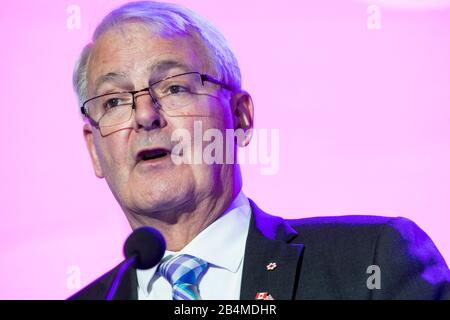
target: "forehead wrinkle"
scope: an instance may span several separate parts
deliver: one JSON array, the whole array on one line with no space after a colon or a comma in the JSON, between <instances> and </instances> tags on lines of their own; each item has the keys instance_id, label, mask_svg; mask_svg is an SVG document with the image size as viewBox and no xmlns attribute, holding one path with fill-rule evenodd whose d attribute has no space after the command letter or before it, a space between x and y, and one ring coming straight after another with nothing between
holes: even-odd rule
<instances>
[{"instance_id":1,"label":"forehead wrinkle","mask_svg":"<svg viewBox=\"0 0 450 320\"><path fill-rule=\"evenodd\" d=\"M192 70L192 67L190 67L186 64L178 61L169 59L164 59L166 60L160 60L153 64L150 64L147 68L147 73L149 76L150 81L153 80L160 80L156 78L163 76L162 75L174 69L180 69L182 73L183 72L187 72L196 71L198 70Z\"/></svg>"},{"instance_id":2,"label":"forehead wrinkle","mask_svg":"<svg viewBox=\"0 0 450 320\"><path fill-rule=\"evenodd\" d=\"M215 77L215 68L211 66L211 61L209 52L195 34L193 35L178 35L174 37L163 37L146 32L125 32L124 28L139 29L143 27L130 24L125 24L119 28L115 28L107 32L98 39L89 60L88 65L97 65L97 62L90 64L95 60L99 60L102 66L106 61L110 62L113 57L110 55L104 57L104 51L111 51L111 45L115 50L114 60L128 64L128 67L139 73L140 85L148 84L151 81L156 81L160 80L172 69L178 68L183 72L188 72L195 71L204 73L208 73L212 72ZM94 80L93 92L97 93L101 85L108 82L133 82L132 79L137 77L131 69L130 72L126 71L124 72L110 72ZM136 68L140 63L136 61L129 65L131 61L126 58L128 56L136 56L136 55L147 61L141 68ZM156 55L147 60L153 51L148 49L157 49ZM149 44L147 41L151 42L156 41L162 41L162 47L158 44ZM123 64L119 71L125 67ZM110 41L112 37L114 41ZM164 51L157 51L160 49Z\"/></svg>"}]
</instances>

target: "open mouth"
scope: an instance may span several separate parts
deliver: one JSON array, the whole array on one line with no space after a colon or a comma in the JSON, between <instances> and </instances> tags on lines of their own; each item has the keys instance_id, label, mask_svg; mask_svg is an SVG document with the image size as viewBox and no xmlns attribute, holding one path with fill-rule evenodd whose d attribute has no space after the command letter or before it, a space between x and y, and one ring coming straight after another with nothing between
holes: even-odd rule
<instances>
[{"instance_id":1,"label":"open mouth","mask_svg":"<svg viewBox=\"0 0 450 320\"><path fill-rule=\"evenodd\" d=\"M150 161L159 159L167 157L170 153L171 152L165 149L158 148L156 149L148 150L144 150L138 153L138 161L142 161L140 160L146 161Z\"/></svg>"}]
</instances>

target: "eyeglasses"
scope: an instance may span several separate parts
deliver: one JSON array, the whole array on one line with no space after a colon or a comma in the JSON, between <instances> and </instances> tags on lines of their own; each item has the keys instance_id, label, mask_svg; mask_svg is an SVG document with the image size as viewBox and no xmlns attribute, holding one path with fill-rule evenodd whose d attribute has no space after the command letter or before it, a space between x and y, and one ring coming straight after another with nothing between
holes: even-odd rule
<instances>
[{"instance_id":1,"label":"eyeglasses","mask_svg":"<svg viewBox=\"0 0 450 320\"><path fill-rule=\"evenodd\" d=\"M198 72L188 72L168 77L153 83L146 88L140 90L134 91L117 92L104 94L86 100L81 107L82 114L87 117L91 124L100 129L104 135L107 132L122 129L122 125L127 124L131 118L133 111L136 107L135 99L137 93L148 93L152 102L156 108L160 108L169 115L181 115L185 108L196 105L200 95L211 95L212 91L210 87L205 86L205 82L213 83L222 87L232 92L234 91L230 86L206 74L202 74Z\"/></svg>"}]
</instances>

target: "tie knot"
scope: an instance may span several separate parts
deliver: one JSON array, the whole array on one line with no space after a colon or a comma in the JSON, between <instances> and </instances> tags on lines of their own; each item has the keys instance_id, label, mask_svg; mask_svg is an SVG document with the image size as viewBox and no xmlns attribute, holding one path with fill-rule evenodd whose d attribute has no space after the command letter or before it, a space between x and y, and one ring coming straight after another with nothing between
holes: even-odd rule
<instances>
[{"instance_id":1,"label":"tie knot","mask_svg":"<svg viewBox=\"0 0 450 320\"><path fill-rule=\"evenodd\" d=\"M161 262L158 268L159 273L169 281L173 289L173 295L174 299L180 298L183 299L199 299L198 288L198 284L200 279L208 267L208 263L201 259L187 254L183 254L171 258L165 261ZM176 297L180 294L181 294L187 298Z\"/></svg>"}]
</instances>

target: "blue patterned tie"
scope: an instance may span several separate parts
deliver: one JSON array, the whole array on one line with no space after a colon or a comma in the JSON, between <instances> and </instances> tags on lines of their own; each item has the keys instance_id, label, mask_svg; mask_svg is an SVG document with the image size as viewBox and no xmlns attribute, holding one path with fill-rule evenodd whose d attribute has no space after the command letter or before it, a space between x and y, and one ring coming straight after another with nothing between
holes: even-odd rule
<instances>
[{"instance_id":1,"label":"blue patterned tie","mask_svg":"<svg viewBox=\"0 0 450 320\"><path fill-rule=\"evenodd\" d=\"M198 287L198 282L208 267L208 263L199 258L186 254L182 254L171 258L161 263L158 268L159 273L169 281L172 286L172 294L173 300L201 300Z\"/></svg>"}]
</instances>

